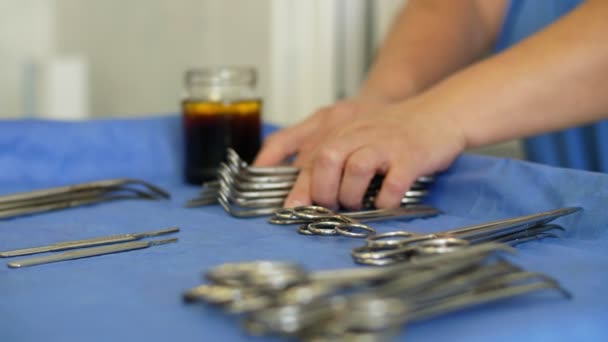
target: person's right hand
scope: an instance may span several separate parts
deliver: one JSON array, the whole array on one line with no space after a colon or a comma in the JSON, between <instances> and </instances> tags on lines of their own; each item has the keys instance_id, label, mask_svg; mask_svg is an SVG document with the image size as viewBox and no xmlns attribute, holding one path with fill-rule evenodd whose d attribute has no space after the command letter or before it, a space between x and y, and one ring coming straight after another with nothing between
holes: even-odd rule
<instances>
[{"instance_id":1,"label":"person's right hand","mask_svg":"<svg viewBox=\"0 0 608 342\"><path fill-rule=\"evenodd\" d=\"M294 161L294 166L303 167L308 164L320 145L331 132L335 132L339 127L347 124L363 113L369 113L390 104L385 100L355 97L320 109L303 121L295 125L272 134L265 139L264 143L253 164L257 166L272 166L282 162L293 155L298 155Z\"/></svg>"}]
</instances>

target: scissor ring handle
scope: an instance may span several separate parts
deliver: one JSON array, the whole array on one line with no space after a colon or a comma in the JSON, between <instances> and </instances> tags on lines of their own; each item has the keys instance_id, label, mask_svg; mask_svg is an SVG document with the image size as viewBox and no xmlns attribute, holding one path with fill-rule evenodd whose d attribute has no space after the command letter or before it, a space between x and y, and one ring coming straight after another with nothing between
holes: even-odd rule
<instances>
[{"instance_id":1,"label":"scissor ring handle","mask_svg":"<svg viewBox=\"0 0 608 342\"><path fill-rule=\"evenodd\" d=\"M306 225L306 229L310 232L317 235L337 235L338 233L336 229L337 226L343 223L338 221L319 221L315 222L312 222Z\"/></svg>"},{"instance_id":2,"label":"scissor ring handle","mask_svg":"<svg viewBox=\"0 0 608 342\"><path fill-rule=\"evenodd\" d=\"M306 224L302 224L298 229L298 233L302 235L317 235L309 230L308 227L310 225Z\"/></svg>"},{"instance_id":3,"label":"scissor ring handle","mask_svg":"<svg viewBox=\"0 0 608 342\"><path fill-rule=\"evenodd\" d=\"M367 238L375 234L376 230L373 228L364 224L347 222L345 223L341 223L333 227L338 234L350 237L357 238ZM360 230L365 231L360 233L356 232L353 232L353 230Z\"/></svg>"},{"instance_id":4,"label":"scissor ring handle","mask_svg":"<svg viewBox=\"0 0 608 342\"><path fill-rule=\"evenodd\" d=\"M377 249L366 246L361 246L353 249L351 253L352 258L359 264L374 265L378 266L387 265L398 262L408 260L413 252L417 252L416 247L412 246L395 249L385 250Z\"/></svg>"},{"instance_id":5,"label":"scissor ring handle","mask_svg":"<svg viewBox=\"0 0 608 342\"><path fill-rule=\"evenodd\" d=\"M338 215L326 207L318 206L310 205L312 206L300 206L292 208L294 213L295 217L303 219L315 220L333 217Z\"/></svg>"},{"instance_id":6,"label":"scissor ring handle","mask_svg":"<svg viewBox=\"0 0 608 342\"><path fill-rule=\"evenodd\" d=\"M252 275L259 274L270 269L276 272L277 270L288 271L296 271L303 272L300 266L294 263L277 261L249 261L251 262L232 263L228 263L217 266L206 272L205 277L209 280L217 284L231 286L246 286Z\"/></svg>"},{"instance_id":7,"label":"scissor ring handle","mask_svg":"<svg viewBox=\"0 0 608 342\"><path fill-rule=\"evenodd\" d=\"M389 248L376 246L371 246L367 245L353 249L351 254L354 258L363 259L374 259L378 260L383 259L392 259L397 258L402 259L413 253L417 253L421 254L425 251L418 248L428 241L437 240L441 237L436 234L425 234L427 235L420 234L402 240L400 245L395 248L394 246Z\"/></svg>"},{"instance_id":8,"label":"scissor ring handle","mask_svg":"<svg viewBox=\"0 0 608 342\"><path fill-rule=\"evenodd\" d=\"M367 239L367 246L373 248L392 248L401 246L404 242L408 242L407 238L409 239L420 234L418 234L406 231L393 231L370 236Z\"/></svg>"},{"instance_id":9,"label":"scissor ring handle","mask_svg":"<svg viewBox=\"0 0 608 342\"><path fill-rule=\"evenodd\" d=\"M294 208L278 208L274 213L274 217L279 218L285 220L297 219L297 217Z\"/></svg>"},{"instance_id":10,"label":"scissor ring handle","mask_svg":"<svg viewBox=\"0 0 608 342\"><path fill-rule=\"evenodd\" d=\"M280 225L285 225L300 224L309 223L310 221L311 220L297 219L284 219L276 217L272 217L267 221L271 224Z\"/></svg>"}]
</instances>

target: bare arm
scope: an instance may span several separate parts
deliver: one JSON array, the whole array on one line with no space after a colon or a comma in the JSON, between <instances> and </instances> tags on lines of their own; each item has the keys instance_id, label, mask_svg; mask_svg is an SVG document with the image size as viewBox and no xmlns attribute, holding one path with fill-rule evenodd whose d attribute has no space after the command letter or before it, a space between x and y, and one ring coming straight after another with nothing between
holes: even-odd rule
<instances>
[{"instance_id":1,"label":"bare arm","mask_svg":"<svg viewBox=\"0 0 608 342\"><path fill-rule=\"evenodd\" d=\"M377 111L382 107L395 102L404 100L416 94L455 71L482 57L492 45L502 22L507 0L409 0L407 5L399 14L396 19L358 96L321 109L301 123L273 134L265 142L255 162L256 165L275 165L294 153L298 155L295 161L296 166L305 167L313 159L321 144L333 130L350 122L361 113Z\"/></svg>"},{"instance_id":2,"label":"bare arm","mask_svg":"<svg viewBox=\"0 0 608 342\"><path fill-rule=\"evenodd\" d=\"M608 2L603 0L589 0L547 28L501 54L485 60L457 73L420 96L418 100L430 104L432 99L442 99L426 109L456 119L465 135L467 147L473 147L565 128L601 119L608 113L608 19Z\"/></svg>"},{"instance_id":3,"label":"bare arm","mask_svg":"<svg viewBox=\"0 0 608 342\"><path fill-rule=\"evenodd\" d=\"M445 169L467 147L472 147L564 128L601 119L608 113L608 19L608 0L588 0L572 12L528 39L502 53L462 69L416 96L385 108L382 112L365 114L342 128L333 132L331 138L325 140L309 167L302 172L285 205L312 202L331 207L341 204L348 207L357 208L367 185L375 173L387 174L375 204L381 208L397 206L403 194L417 177Z\"/></svg>"},{"instance_id":4,"label":"bare arm","mask_svg":"<svg viewBox=\"0 0 608 342\"><path fill-rule=\"evenodd\" d=\"M382 46L377 53L377 57L361 90L362 94L393 100L403 100L423 90L456 71L483 57L491 48L501 27L508 0L460 0L456 1L434 0L409 0L407 4L397 16Z\"/></svg>"}]
</instances>

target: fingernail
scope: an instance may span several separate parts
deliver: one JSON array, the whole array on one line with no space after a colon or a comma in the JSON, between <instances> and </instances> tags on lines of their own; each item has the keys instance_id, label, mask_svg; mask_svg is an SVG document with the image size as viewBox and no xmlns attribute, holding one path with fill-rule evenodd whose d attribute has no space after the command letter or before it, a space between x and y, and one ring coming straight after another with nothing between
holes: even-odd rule
<instances>
[{"instance_id":1,"label":"fingernail","mask_svg":"<svg viewBox=\"0 0 608 342\"><path fill-rule=\"evenodd\" d=\"M304 203L298 200L289 200L291 201L287 201L284 206L287 208L302 206L304 205Z\"/></svg>"}]
</instances>

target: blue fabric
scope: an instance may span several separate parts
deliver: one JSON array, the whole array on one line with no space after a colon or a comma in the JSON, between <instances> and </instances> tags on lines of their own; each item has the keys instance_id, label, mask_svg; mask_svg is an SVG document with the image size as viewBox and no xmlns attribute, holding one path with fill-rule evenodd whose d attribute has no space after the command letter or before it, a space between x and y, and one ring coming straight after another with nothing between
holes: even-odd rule
<instances>
[{"instance_id":1,"label":"blue fabric","mask_svg":"<svg viewBox=\"0 0 608 342\"><path fill-rule=\"evenodd\" d=\"M608 157L608 122L600 122L600 123L537 136L525 139L524 144L527 160L544 163L550 165L603 172L608 172L608 165L606 161ZM525 0L512 0L500 35L497 42L496 52L502 51L517 43L542 29L581 4L583 0L545 0L541 1Z\"/></svg>"},{"instance_id":2,"label":"blue fabric","mask_svg":"<svg viewBox=\"0 0 608 342\"><path fill-rule=\"evenodd\" d=\"M168 189L174 197L169 201L124 201L0 221L0 250L40 245L61 241L156 229L176 225L181 227L178 243L130 252L21 269L10 269L0 264L0 341L60 341L64 342L97 341L274 341L278 339L245 336L238 327L237 320L209 307L184 305L180 297L183 290L200 284L202 271L225 262L265 259L296 261L314 270L354 266L348 251L362 242L358 239L301 236L291 227L269 225L264 218L238 219L229 217L217 206L192 209L182 208L183 203L197 194L199 188L183 184L181 174L180 124L176 116L131 120L112 120L71 123L40 121L0 121L0 192L5 193L88 180L128 176L144 178ZM521 245L513 261L530 270L544 272L557 279L575 295L571 302L549 291L487 305L408 326L398 340L509 341L604 341L608 339L608 297L605 292L608 281L608 214L605 208L608 198L608 175L546 166L525 162L466 155L457 160L450 170L438 178L429 202L446 213L434 218L409 222L395 221L373 223L380 232L397 229L429 232L565 206L583 206L585 212L557 221L569 228L562 240L550 239Z\"/></svg>"}]
</instances>

